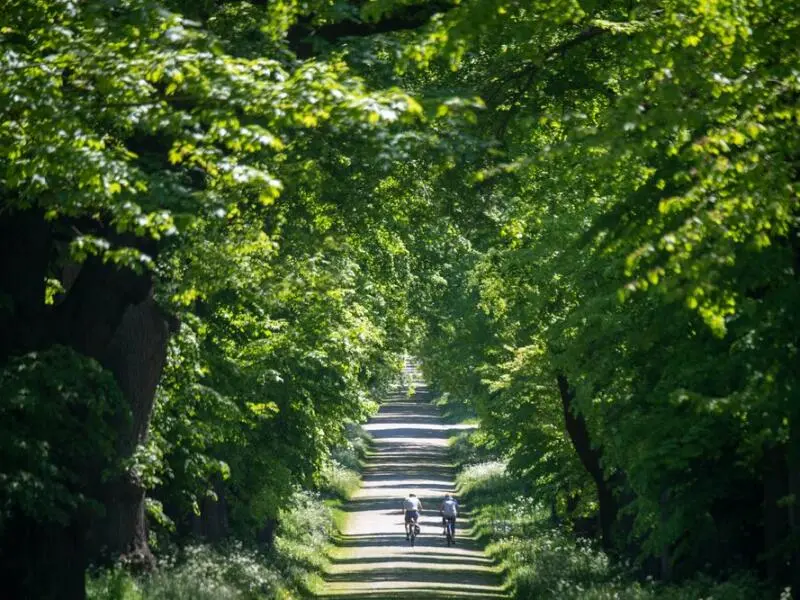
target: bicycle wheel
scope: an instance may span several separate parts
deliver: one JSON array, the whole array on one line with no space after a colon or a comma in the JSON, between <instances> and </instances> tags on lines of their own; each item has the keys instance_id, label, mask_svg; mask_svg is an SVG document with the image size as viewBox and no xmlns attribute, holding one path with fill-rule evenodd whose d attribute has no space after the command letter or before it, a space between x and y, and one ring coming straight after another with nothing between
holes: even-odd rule
<instances>
[{"instance_id":1,"label":"bicycle wheel","mask_svg":"<svg viewBox=\"0 0 800 600\"><path fill-rule=\"evenodd\" d=\"M446 535L448 547L455 543L454 536L454 524L452 520L448 519L446 523Z\"/></svg>"},{"instance_id":2,"label":"bicycle wheel","mask_svg":"<svg viewBox=\"0 0 800 600\"><path fill-rule=\"evenodd\" d=\"M409 534L411 546L414 547L415 543L416 533L416 526L413 522L410 528L410 532Z\"/></svg>"}]
</instances>

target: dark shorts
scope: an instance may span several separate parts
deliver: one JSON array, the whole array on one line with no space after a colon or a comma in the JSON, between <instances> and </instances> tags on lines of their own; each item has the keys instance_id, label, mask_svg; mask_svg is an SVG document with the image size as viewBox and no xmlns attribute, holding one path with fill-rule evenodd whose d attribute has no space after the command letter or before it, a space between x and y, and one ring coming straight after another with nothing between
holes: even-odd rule
<instances>
[{"instance_id":1,"label":"dark shorts","mask_svg":"<svg viewBox=\"0 0 800 600\"><path fill-rule=\"evenodd\" d=\"M405 518L405 522L417 521L419 517L419 515L418 511L406 511Z\"/></svg>"}]
</instances>

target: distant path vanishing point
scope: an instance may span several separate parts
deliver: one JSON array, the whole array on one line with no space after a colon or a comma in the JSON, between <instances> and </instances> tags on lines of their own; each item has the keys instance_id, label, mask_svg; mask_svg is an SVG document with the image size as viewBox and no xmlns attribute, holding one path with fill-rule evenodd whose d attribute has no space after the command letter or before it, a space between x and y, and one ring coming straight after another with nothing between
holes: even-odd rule
<instances>
[{"instance_id":1,"label":"distant path vanishing point","mask_svg":"<svg viewBox=\"0 0 800 600\"><path fill-rule=\"evenodd\" d=\"M454 469L448 458L447 439L465 426L452 426L444 423L436 407L428 403L428 393L424 386L419 386L410 398L403 389L392 394L366 426L374 440L375 452L369 457L364 470L362 487L345 506L348 516L344 531L331 555L331 563L320 598L387 599L506 598L497 567L474 538L466 510L458 519L457 544L448 549L442 530L438 507L445 492L454 492ZM413 549L405 539L402 514L402 500L411 491L422 499L424 510L420 520L421 532Z\"/></svg>"}]
</instances>

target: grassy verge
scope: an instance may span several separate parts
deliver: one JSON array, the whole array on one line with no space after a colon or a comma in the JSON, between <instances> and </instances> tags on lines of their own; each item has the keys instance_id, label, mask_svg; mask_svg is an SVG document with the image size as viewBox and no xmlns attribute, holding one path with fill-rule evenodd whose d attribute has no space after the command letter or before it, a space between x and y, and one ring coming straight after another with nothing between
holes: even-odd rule
<instances>
[{"instance_id":1,"label":"grassy verge","mask_svg":"<svg viewBox=\"0 0 800 600\"><path fill-rule=\"evenodd\" d=\"M723 583L701 575L679 584L670 585L639 578L633 567L613 561L591 541L579 539L553 524L547 511L532 498L523 494L524 485L507 472L504 462L497 459L469 464L480 449L469 449L463 439L452 444L455 463L462 465L458 481L459 492L465 505L470 507L477 534L489 542L487 552L499 561L506 575L506 583L516 599L561 600L750 600L769 597L753 575L744 573L734 575Z\"/></svg>"},{"instance_id":2,"label":"grassy verge","mask_svg":"<svg viewBox=\"0 0 800 600\"><path fill-rule=\"evenodd\" d=\"M298 492L280 516L280 529L273 548L267 551L237 542L230 542L222 545L194 544L185 546L176 553L162 557L158 569L152 574L135 577L121 567L96 573L87 578L88 600L178 600L190 598L194 600L263 600L270 599L289 600L307 597L317 575L324 566L324 550L333 532L333 516L318 494Z\"/></svg>"},{"instance_id":3,"label":"grassy verge","mask_svg":"<svg viewBox=\"0 0 800 600\"><path fill-rule=\"evenodd\" d=\"M357 491L360 485L360 473L367 455L371 450L371 438L359 424L351 423L346 426L346 440L344 444L332 452L331 461L322 469L322 482L321 489L324 496L330 500L346 501ZM335 505L335 501L328 504Z\"/></svg>"},{"instance_id":4,"label":"grassy verge","mask_svg":"<svg viewBox=\"0 0 800 600\"><path fill-rule=\"evenodd\" d=\"M444 393L434 399L433 402L439 409L441 415L445 422L449 423L470 424L476 424L480 421L472 406L468 403L452 396L448 393Z\"/></svg>"},{"instance_id":5,"label":"grassy verge","mask_svg":"<svg viewBox=\"0 0 800 600\"><path fill-rule=\"evenodd\" d=\"M122 567L92 573L87 577L88 600L292 600L312 597L322 582L321 575L327 563L327 554L331 541L344 525L345 513L340 507L360 486L360 477L358 472L370 446L369 437L360 427L354 425L348 428L348 442L334 453L332 460L323 470L320 492L298 491L279 518L279 527L273 547L268 550L235 542L213 546L206 544L191 544L161 558L158 569L150 575L135 576Z\"/></svg>"}]
</instances>

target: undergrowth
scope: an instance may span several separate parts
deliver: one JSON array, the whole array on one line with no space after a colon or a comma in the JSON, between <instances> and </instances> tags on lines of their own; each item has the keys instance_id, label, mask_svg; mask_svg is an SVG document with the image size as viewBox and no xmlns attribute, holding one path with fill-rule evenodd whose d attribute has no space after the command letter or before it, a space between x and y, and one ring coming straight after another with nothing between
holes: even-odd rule
<instances>
[{"instance_id":1,"label":"undergrowth","mask_svg":"<svg viewBox=\"0 0 800 600\"><path fill-rule=\"evenodd\" d=\"M324 566L324 551L333 530L332 512L322 501L319 495L306 492L298 492L280 518L280 525L273 549L265 551L235 541L214 547L206 544L193 544L184 547L177 552L161 558L158 569L150 575L135 577L121 567L94 573L87 578L88 600L266 600L271 599L288 600L307 597L317 575Z\"/></svg>"},{"instance_id":2,"label":"undergrowth","mask_svg":"<svg viewBox=\"0 0 800 600\"><path fill-rule=\"evenodd\" d=\"M345 468L355 471L360 471L363 465L363 461L371 450L371 437L360 424L350 422L345 425L345 441L331 452L332 459Z\"/></svg>"},{"instance_id":3,"label":"undergrowth","mask_svg":"<svg viewBox=\"0 0 800 600\"><path fill-rule=\"evenodd\" d=\"M348 442L335 451L330 462L323 470L319 492L297 491L279 517L279 527L273 547L268 550L234 541L216 546L206 544L190 544L160 557L158 568L151 574L136 577L123 567L91 572L87 577L87 599L92 600L290 600L309 597L318 585L326 562L326 549L336 530L341 528L344 513L338 507L359 487L361 463L369 449L369 436L356 424L348 427Z\"/></svg>"},{"instance_id":4,"label":"undergrowth","mask_svg":"<svg viewBox=\"0 0 800 600\"><path fill-rule=\"evenodd\" d=\"M477 423L479 419L474 409L469 403L447 393L443 393L432 401L439 409L440 414L445 421L449 423Z\"/></svg>"},{"instance_id":5,"label":"undergrowth","mask_svg":"<svg viewBox=\"0 0 800 600\"><path fill-rule=\"evenodd\" d=\"M330 460L322 469L321 492L328 498L338 499L343 501L349 499L358 489L360 485L360 472L363 466L363 462L371 448L371 439L369 435L359 424L349 423L346 427L346 438L344 443L333 451Z\"/></svg>"},{"instance_id":6,"label":"undergrowth","mask_svg":"<svg viewBox=\"0 0 800 600\"><path fill-rule=\"evenodd\" d=\"M726 582L719 582L700 574L688 581L670 585L639 577L634 568L630 565L611 560L593 541L577 538L551 521L550 512L524 493L524 484L507 472L505 463L499 459L464 465L458 477L458 488L464 503L470 506L475 532L489 542L487 552L502 563L512 597L522 600L694 600L752 600L770 597L753 575L746 573L735 574ZM456 455L462 445L453 444L454 459L460 464L468 463L472 451L460 456ZM788 600L791 596L784 594L783 600Z\"/></svg>"}]
</instances>

